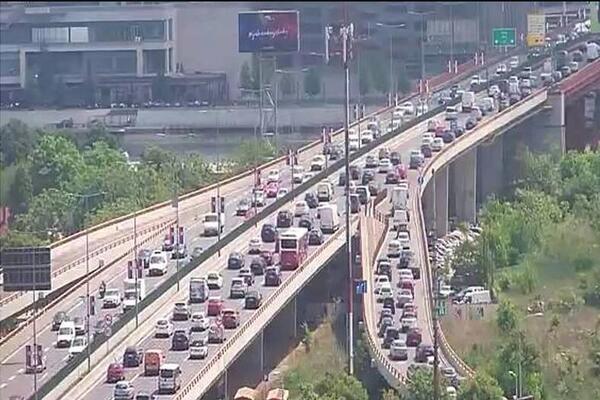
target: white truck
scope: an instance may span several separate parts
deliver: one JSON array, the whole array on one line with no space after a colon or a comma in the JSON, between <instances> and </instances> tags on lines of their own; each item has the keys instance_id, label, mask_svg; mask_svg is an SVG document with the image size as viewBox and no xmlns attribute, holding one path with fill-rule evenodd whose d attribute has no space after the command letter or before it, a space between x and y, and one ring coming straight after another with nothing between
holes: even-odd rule
<instances>
[{"instance_id":1,"label":"white truck","mask_svg":"<svg viewBox=\"0 0 600 400\"><path fill-rule=\"evenodd\" d=\"M393 188L392 190L391 203L392 201L393 210L407 210L408 192L408 186L400 185Z\"/></svg>"},{"instance_id":2,"label":"white truck","mask_svg":"<svg viewBox=\"0 0 600 400\"><path fill-rule=\"evenodd\" d=\"M462 112L466 112L467 113L471 112L472 108L475 104L475 93L471 91L468 91L463 94L462 99Z\"/></svg>"},{"instance_id":3,"label":"white truck","mask_svg":"<svg viewBox=\"0 0 600 400\"><path fill-rule=\"evenodd\" d=\"M318 207L318 218L320 221L320 227L323 233L333 233L339 229L340 223L339 212L338 214L337 204L327 204Z\"/></svg>"},{"instance_id":4,"label":"white truck","mask_svg":"<svg viewBox=\"0 0 600 400\"><path fill-rule=\"evenodd\" d=\"M123 312L127 311L134 308L136 303L135 297L136 291L136 279L124 279L124 291L123 308ZM144 278L138 278L137 281L138 302L142 301L146 296L146 286Z\"/></svg>"},{"instance_id":5,"label":"white truck","mask_svg":"<svg viewBox=\"0 0 600 400\"><path fill-rule=\"evenodd\" d=\"M481 291L476 291L469 293L465 296L463 300L465 304L486 304L491 303L491 298L490 291L488 290L483 290Z\"/></svg>"},{"instance_id":6,"label":"white truck","mask_svg":"<svg viewBox=\"0 0 600 400\"><path fill-rule=\"evenodd\" d=\"M219 234L219 233L223 233L223 229L225 224L225 217L223 213L206 213L202 218L203 230L205 236L215 236Z\"/></svg>"},{"instance_id":7,"label":"white truck","mask_svg":"<svg viewBox=\"0 0 600 400\"><path fill-rule=\"evenodd\" d=\"M586 55L588 62L594 61L595 60L599 57L600 47L599 45L594 42L589 41L586 45Z\"/></svg>"}]
</instances>

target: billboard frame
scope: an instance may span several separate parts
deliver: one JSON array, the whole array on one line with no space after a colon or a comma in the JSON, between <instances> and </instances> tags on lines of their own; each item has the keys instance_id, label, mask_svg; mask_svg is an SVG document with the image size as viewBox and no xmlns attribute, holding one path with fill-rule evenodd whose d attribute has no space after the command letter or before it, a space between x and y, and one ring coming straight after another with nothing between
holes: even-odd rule
<instances>
[{"instance_id":1,"label":"billboard frame","mask_svg":"<svg viewBox=\"0 0 600 400\"><path fill-rule=\"evenodd\" d=\"M261 54L271 54L275 55L280 54L298 53L300 50L300 14L299 10L260 10L256 11L242 11L238 12L238 53ZM293 41L295 44L295 49L279 48L269 48L266 46L258 46L253 48L245 43L248 39L243 40L243 35L250 33L250 28L242 32L242 20L243 16L254 16L257 18L269 14L290 15L295 14L296 37ZM292 43L292 39L288 41Z\"/></svg>"},{"instance_id":2,"label":"billboard frame","mask_svg":"<svg viewBox=\"0 0 600 400\"><path fill-rule=\"evenodd\" d=\"M1 254L3 271L3 291L8 292L33 291L43 291L52 290L51 251L50 247L16 247L3 249ZM23 281L24 276L29 276L33 279ZM43 279L36 279L42 275Z\"/></svg>"}]
</instances>

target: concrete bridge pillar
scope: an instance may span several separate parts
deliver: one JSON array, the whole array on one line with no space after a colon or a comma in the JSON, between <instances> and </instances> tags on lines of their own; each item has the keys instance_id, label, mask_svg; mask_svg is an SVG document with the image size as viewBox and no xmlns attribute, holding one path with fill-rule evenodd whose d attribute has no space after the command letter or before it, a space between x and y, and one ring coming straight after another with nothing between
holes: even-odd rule
<instances>
[{"instance_id":1,"label":"concrete bridge pillar","mask_svg":"<svg viewBox=\"0 0 600 400\"><path fill-rule=\"evenodd\" d=\"M456 216L459 222L476 223L476 200L477 166L477 149L471 149L463 154L452 163L451 168L453 177L454 207Z\"/></svg>"},{"instance_id":2,"label":"concrete bridge pillar","mask_svg":"<svg viewBox=\"0 0 600 400\"><path fill-rule=\"evenodd\" d=\"M487 200L491 196L499 197L502 191L504 184L504 135L499 135L490 143L482 143L477 149L477 168L476 177L477 183L476 185L477 189L476 202L479 209Z\"/></svg>"},{"instance_id":3,"label":"concrete bridge pillar","mask_svg":"<svg viewBox=\"0 0 600 400\"><path fill-rule=\"evenodd\" d=\"M548 92L548 98L543 110L536 116L535 116L531 125L522 124L520 130L525 136L522 141L534 152L538 153L554 151L559 151L563 155L566 151L566 107L564 93L556 89L550 89Z\"/></svg>"}]
</instances>

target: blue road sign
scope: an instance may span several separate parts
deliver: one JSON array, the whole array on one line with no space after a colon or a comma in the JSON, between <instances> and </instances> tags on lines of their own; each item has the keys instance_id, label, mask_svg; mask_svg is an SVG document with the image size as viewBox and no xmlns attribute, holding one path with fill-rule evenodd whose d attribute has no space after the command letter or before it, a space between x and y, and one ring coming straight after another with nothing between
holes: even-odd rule
<instances>
[{"instance_id":1,"label":"blue road sign","mask_svg":"<svg viewBox=\"0 0 600 400\"><path fill-rule=\"evenodd\" d=\"M355 283L355 290L357 295L367 294L367 281L365 280L356 280Z\"/></svg>"}]
</instances>

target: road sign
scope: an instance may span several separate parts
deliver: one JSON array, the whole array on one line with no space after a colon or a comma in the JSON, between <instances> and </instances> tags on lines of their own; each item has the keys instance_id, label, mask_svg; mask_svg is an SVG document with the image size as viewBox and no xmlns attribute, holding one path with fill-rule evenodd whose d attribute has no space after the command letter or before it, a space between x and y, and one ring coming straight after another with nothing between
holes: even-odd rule
<instances>
[{"instance_id":1,"label":"road sign","mask_svg":"<svg viewBox=\"0 0 600 400\"><path fill-rule=\"evenodd\" d=\"M367 294L367 281L365 280L355 280L355 290L357 295Z\"/></svg>"},{"instance_id":2,"label":"road sign","mask_svg":"<svg viewBox=\"0 0 600 400\"><path fill-rule=\"evenodd\" d=\"M443 316L447 315L447 299L443 298L445 299L439 299L438 302L438 316Z\"/></svg>"},{"instance_id":3,"label":"road sign","mask_svg":"<svg viewBox=\"0 0 600 400\"><path fill-rule=\"evenodd\" d=\"M106 326L110 327L112 324L112 315L110 314L106 314L108 315L105 315L104 319Z\"/></svg>"},{"instance_id":4,"label":"road sign","mask_svg":"<svg viewBox=\"0 0 600 400\"><path fill-rule=\"evenodd\" d=\"M528 47L539 47L544 46L546 30L545 29L545 14L539 13L527 14L527 23L528 27L527 42Z\"/></svg>"},{"instance_id":5,"label":"road sign","mask_svg":"<svg viewBox=\"0 0 600 400\"><path fill-rule=\"evenodd\" d=\"M492 32L493 38L492 42L494 46L507 46L512 47L516 46L516 28L499 28L497 29L493 29Z\"/></svg>"},{"instance_id":6,"label":"road sign","mask_svg":"<svg viewBox=\"0 0 600 400\"><path fill-rule=\"evenodd\" d=\"M22 247L18 248L7 248L3 249L0 257L3 268L3 290L6 292L25 291L40 290L51 290L51 256L49 247Z\"/></svg>"}]
</instances>

